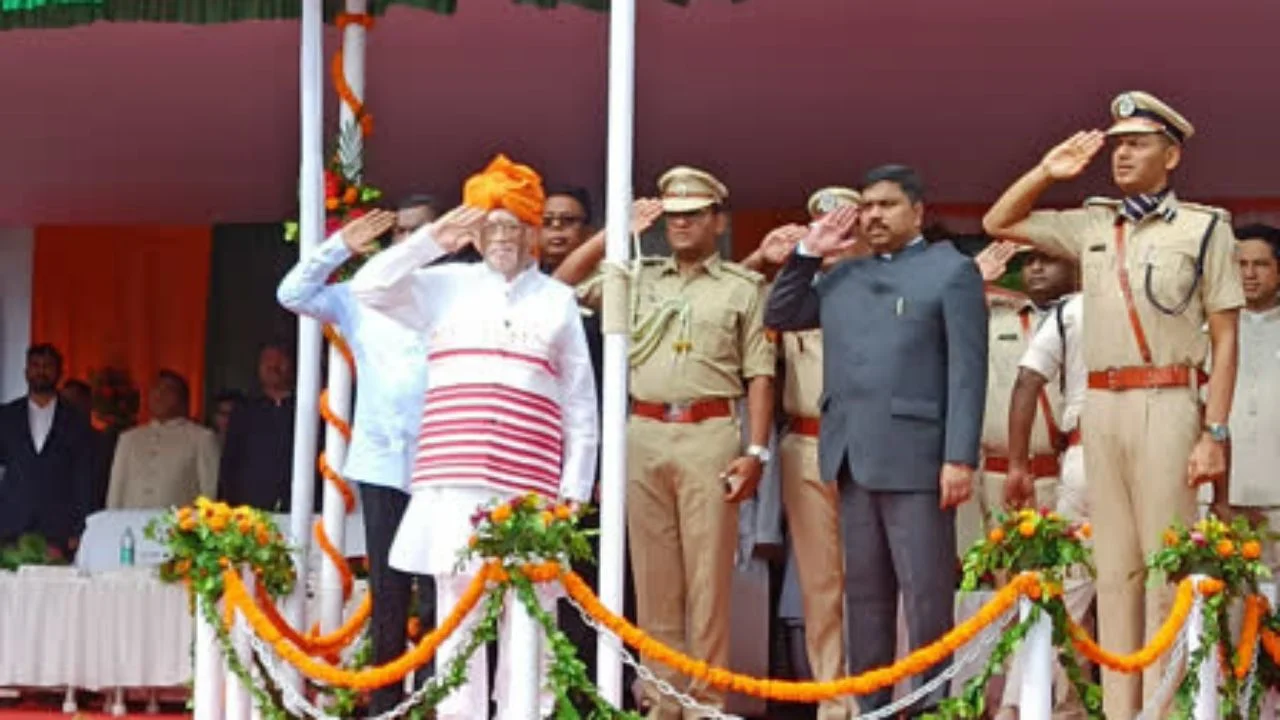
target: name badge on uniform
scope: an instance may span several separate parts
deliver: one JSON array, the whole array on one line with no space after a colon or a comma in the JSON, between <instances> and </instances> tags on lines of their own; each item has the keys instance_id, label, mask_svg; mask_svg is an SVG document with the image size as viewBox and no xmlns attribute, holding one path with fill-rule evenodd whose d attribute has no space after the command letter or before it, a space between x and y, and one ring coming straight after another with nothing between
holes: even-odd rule
<instances>
[{"instance_id":1,"label":"name badge on uniform","mask_svg":"<svg viewBox=\"0 0 1280 720\"><path fill-rule=\"evenodd\" d=\"M1017 341L1020 337L1015 333L1002 333L997 336L997 339L1001 341Z\"/></svg>"},{"instance_id":2,"label":"name badge on uniform","mask_svg":"<svg viewBox=\"0 0 1280 720\"><path fill-rule=\"evenodd\" d=\"M1089 252L1105 252L1106 246L1105 244L1098 244L1087 247Z\"/></svg>"}]
</instances>

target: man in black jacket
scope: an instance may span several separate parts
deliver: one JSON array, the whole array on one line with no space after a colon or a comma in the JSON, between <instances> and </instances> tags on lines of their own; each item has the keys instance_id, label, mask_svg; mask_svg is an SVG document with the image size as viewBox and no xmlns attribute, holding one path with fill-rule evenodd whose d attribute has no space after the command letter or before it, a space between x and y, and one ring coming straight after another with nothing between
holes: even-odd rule
<instances>
[{"instance_id":1,"label":"man in black jacket","mask_svg":"<svg viewBox=\"0 0 1280 720\"><path fill-rule=\"evenodd\" d=\"M913 649L935 642L952 627L956 570L955 507L969 497L978 456L986 393L988 320L982 280L973 263L947 242L927 243L922 234L922 184L916 172L900 165L873 169L863 181L861 206L839 208L814 224L776 279L765 315L765 325L781 332L822 327L825 348L819 441L819 472L825 481L838 483L846 559L846 609L850 672L856 674L892 663L895 654L898 598L901 592ZM814 282L824 257L840 255L865 238L871 254L839 262ZM858 699L863 713L883 707L890 699L892 688ZM946 695L945 686L921 704L934 705ZM935 667L914 682L923 683L945 668Z\"/></svg>"},{"instance_id":2,"label":"man in black jacket","mask_svg":"<svg viewBox=\"0 0 1280 720\"><path fill-rule=\"evenodd\" d=\"M27 533L42 535L50 545L67 556L76 548L91 501L93 461L92 435L88 420L81 412L59 401L57 389L63 367L62 356L52 345L42 344L28 348L26 365L27 395L0 408L0 466L4 467L0 481L0 544L6 544Z\"/></svg>"}]
</instances>

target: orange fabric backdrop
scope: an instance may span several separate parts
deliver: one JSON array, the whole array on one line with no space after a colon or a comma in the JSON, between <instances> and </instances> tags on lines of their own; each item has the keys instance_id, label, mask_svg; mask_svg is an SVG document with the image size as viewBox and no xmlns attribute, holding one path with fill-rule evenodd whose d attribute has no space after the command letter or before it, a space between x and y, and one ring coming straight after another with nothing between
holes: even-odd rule
<instances>
[{"instance_id":1,"label":"orange fabric backdrop","mask_svg":"<svg viewBox=\"0 0 1280 720\"><path fill-rule=\"evenodd\" d=\"M167 368L182 374L191 386L193 417L202 417L206 322L210 271L211 233L209 228L148 226L42 226L35 232L31 335L34 342L52 342L63 353L66 363L64 378L88 379L90 370L114 367L126 369L142 394L142 418L146 418L147 391L157 371Z\"/></svg>"}]
</instances>

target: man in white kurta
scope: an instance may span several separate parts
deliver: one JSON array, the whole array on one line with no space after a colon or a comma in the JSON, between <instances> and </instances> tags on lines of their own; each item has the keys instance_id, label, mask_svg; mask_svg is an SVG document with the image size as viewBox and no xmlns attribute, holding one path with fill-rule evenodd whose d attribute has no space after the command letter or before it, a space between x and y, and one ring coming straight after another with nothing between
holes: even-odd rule
<instances>
[{"instance_id":1,"label":"man in white kurta","mask_svg":"<svg viewBox=\"0 0 1280 720\"><path fill-rule=\"evenodd\" d=\"M575 501L588 500L594 478L598 421L592 367L573 289L540 273L531 254L544 197L537 174L500 156L485 172L468 181L462 207L371 259L351 282L352 293L361 301L412 328L425 337L428 386L411 483L412 496L391 552L391 566L437 577L439 621L452 610L479 568L475 563L458 569L459 556L473 531L469 520L479 506L529 493ZM477 652L471 660L467 684L437 707L438 720L470 720L487 716L487 659ZM439 241L474 231L484 264L424 267L444 252ZM517 720L504 701L509 672L504 666L507 653L500 653L497 681L498 718ZM441 663L451 659L479 617L475 614L441 646ZM553 711L554 697L543 690L540 699L542 717ZM554 613L554 596L547 587L540 596L546 610ZM509 597L508 613L517 600Z\"/></svg>"},{"instance_id":2,"label":"man in white kurta","mask_svg":"<svg viewBox=\"0 0 1280 720\"><path fill-rule=\"evenodd\" d=\"M106 505L107 509L153 509L187 505L200 496L213 497L216 493L220 451L216 436L211 430L190 420L187 416L189 409L189 387L184 378L170 371L161 371L151 389L149 399L150 422L126 431L120 436L113 461Z\"/></svg>"}]
</instances>

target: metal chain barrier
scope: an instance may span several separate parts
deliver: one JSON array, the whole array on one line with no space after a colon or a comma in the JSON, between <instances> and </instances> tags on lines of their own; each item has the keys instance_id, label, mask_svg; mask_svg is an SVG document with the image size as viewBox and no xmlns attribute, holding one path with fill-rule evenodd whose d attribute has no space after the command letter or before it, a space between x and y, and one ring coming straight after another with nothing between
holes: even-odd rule
<instances>
[{"instance_id":1,"label":"metal chain barrier","mask_svg":"<svg viewBox=\"0 0 1280 720\"><path fill-rule=\"evenodd\" d=\"M1002 635L1005 624L1011 621L1017 610L1012 608L986 628L966 646L967 652L957 654L952 663L938 676L891 704L873 712L857 716L852 720L879 720L895 716L934 692L953 679L963 669L982 656L986 649L997 642ZM599 634L608 638L623 659L623 663L633 668L640 679L651 684L660 694L673 699L683 707L695 711L715 720L742 720L739 716L731 715L702 703L660 678L637 659L631 649L593 617L570 596L566 599L589 627Z\"/></svg>"}]
</instances>

